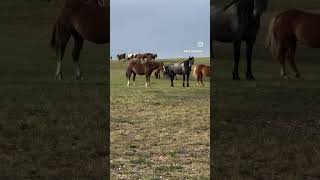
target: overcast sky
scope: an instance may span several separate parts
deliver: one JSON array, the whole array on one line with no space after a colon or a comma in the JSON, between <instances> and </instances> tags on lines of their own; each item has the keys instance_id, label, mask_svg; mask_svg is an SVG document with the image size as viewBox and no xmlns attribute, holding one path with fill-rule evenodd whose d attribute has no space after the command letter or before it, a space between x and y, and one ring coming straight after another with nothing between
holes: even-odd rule
<instances>
[{"instance_id":1,"label":"overcast sky","mask_svg":"<svg viewBox=\"0 0 320 180\"><path fill-rule=\"evenodd\" d=\"M159 58L168 58L194 56L197 57L209 57L209 42L210 26L209 22L210 4L210 0L111 0L110 4L111 14L111 54L114 58L118 53L137 53L146 52L157 53ZM201 42L203 42L203 47L201 47Z\"/></svg>"}]
</instances>

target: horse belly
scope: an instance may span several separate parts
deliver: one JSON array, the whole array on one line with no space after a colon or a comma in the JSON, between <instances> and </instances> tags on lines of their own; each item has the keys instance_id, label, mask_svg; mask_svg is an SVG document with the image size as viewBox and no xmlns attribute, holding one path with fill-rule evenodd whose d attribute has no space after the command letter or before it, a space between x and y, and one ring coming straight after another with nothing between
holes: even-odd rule
<instances>
[{"instance_id":1,"label":"horse belly","mask_svg":"<svg viewBox=\"0 0 320 180\"><path fill-rule=\"evenodd\" d=\"M138 67L134 67L133 70L136 74L141 75L145 75L145 73L144 68Z\"/></svg>"},{"instance_id":2,"label":"horse belly","mask_svg":"<svg viewBox=\"0 0 320 180\"><path fill-rule=\"evenodd\" d=\"M83 38L87 40L95 43L100 44L108 43L110 40L110 23L109 12L107 8L103 8L93 9L89 7L85 7L84 10L79 12L73 16L72 20L76 30L80 33Z\"/></svg>"},{"instance_id":3,"label":"horse belly","mask_svg":"<svg viewBox=\"0 0 320 180\"><path fill-rule=\"evenodd\" d=\"M299 42L307 46L315 48L320 48L320 32L319 34L320 29L320 25L319 25L315 23L301 23L296 29L296 37Z\"/></svg>"},{"instance_id":4,"label":"horse belly","mask_svg":"<svg viewBox=\"0 0 320 180\"><path fill-rule=\"evenodd\" d=\"M231 8L226 11L219 10L215 12L211 15L211 35L213 40L216 40L222 42L233 42L239 40L241 40L243 35L243 27L241 27L238 21L238 18L236 14L236 9L232 8Z\"/></svg>"}]
</instances>

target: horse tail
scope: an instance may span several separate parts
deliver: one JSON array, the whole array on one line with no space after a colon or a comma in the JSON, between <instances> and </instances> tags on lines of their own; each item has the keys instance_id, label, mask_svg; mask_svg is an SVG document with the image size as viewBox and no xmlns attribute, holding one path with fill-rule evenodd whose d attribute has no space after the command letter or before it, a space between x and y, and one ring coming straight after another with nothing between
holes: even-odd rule
<instances>
[{"instance_id":1,"label":"horse tail","mask_svg":"<svg viewBox=\"0 0 320 180\"><path fill-rule=\"evenodd\" d=\"M198 65L196 66L195 67L193 71L193 76L196 80L197 79L197 75L196 71L198 67Z\"/></svg>"},{"instance_id":2,"label":"horse tail","mask_svg":"<svg viewBox=\"0 0 320 180\"><path fill-rule=\"evenodd\" d=\"M276 35L274 27L278 16L274 16L270 22L268 29L268 33L267 35L265 44L268 49L270 49L271 53L274 58L278 57L280 50L280 43L279 39Z\"/></svg>"}]
</instances>

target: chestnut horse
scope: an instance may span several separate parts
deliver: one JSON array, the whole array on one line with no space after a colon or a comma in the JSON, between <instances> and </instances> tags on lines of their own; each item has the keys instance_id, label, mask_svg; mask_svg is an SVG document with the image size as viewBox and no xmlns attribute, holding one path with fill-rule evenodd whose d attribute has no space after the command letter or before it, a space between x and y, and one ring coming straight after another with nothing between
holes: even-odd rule
<instances>
[{"instance_id":1,"label":"chestnut horse","mask_svg":"<svg viewBox=\"0 0 320 180\"><path fill-rule=\"evenodd\" d=\"M271 21L269 27L268 35L266 41L267 46L271 51L274 57L278 59L281 66L280 73L283 78L289 78L286 71L285 64L286 59L288 60L294 73L296 78L300 78L300 74L296 66L295 61L295 53L298 42L307 46L314 48L320 48L320 24L319 26L320 18L320 14L315 14L298 10L292 9L280 13L275 16Z\"/></svg>"},{"instance_id":2,"label":"chestnut horse","mask_svg":"<svg viewBox=\"0 0 320 180\"><path fill-rule=\"evenodd\" d=\"M196 65L193 71L193 75L196 80L197 80L197 84L200 85L200 82L202 86L204 86L203 82L203 78L204 76L209 77L211 76L211 73L210 66L209 66L202 64L198 64L200 65Z\"/></svg>"},{"instance_id":3,"label":"chestnut horse","mask_svg":"<svg viewBox=\"0 0 320 180\"><path fill-rule=\"evenodd\" d=\"M98 44L104 44L110 42L110 9L109 0L65 0L62 8L60 13L57 18L53 28L52 36L50 44L56 51L58 58L56 71L55 76L58 79L62 80L62 69L61 71L62 62L67 44L72 36L74 40L74 45L72 54L73 58L76 68L76 79L80 80L83 78L80 69L79 56L85 40Z\"/></svg>"},{"instance_id":4,"label":"chestnut horse","mask_svg":"<svg viewBox=\"0 0 320 180\"><path fill-rule=\"evenodd\" d=\"M158 62L151 60L153 61L144 61L137 59L131 59L129 62L128 67L126 72L126 76L128 80L127 86L129 87L130 85L130 80L131 74L133 74L133 78L132 79L134 83L134 87L135 85L135 80L136 74L141 75L145 75L146 77L146 82L145 86L148 87L150 86L150 78L153 71L157 69L162 69L163 67L163 63Z\"/></svg>"}]
</instances>

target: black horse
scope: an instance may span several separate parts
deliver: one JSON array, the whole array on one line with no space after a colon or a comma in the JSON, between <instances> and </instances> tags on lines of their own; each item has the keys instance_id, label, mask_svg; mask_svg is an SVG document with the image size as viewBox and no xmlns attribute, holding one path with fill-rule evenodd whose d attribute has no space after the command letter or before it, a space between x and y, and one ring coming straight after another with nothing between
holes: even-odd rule
<instances>
[{"instance_id":1,"label":"black horse","mask_svg":"<svg viewBox=\"0 0 320 180\"><path fill-rule=\"evenodd\" d=\"M232 2L223 8L216 8L213 6L211 6L211 42L214 40L218 41L223 42L233 43L234 53L234 59L233 80L239 80L239 74L238 67L240 58L240 54L241 42L245 41L246 43L247 65L246 80L254 80L254 77L252 73L251 66L252 52L254 44L256 40L256 36L259 30L260 26L260 18L263 13L267 8L268 0L233 0ZM213 57L213 50L211 47L211 57Z\"/></svg>"},{"instance_id":2,"label":"black horse","mask_svg":"<svg viewBox=\"0 0 320 180\"><path fill-rule=\"evenodd\" d=\"M122 53L124 54L119 54L117 55L118 61L122 60L123 58L125 61L126 55L126 53Z\"/></svg>"},{"instance_id":3,"label":"black horse","mask_svg":"<svg viewBox=\"0 0 320 180\"><path fill-rule=\"evenodd\" d=\"M170 77L171 81L171 86L174 87L173 82L175 76L178 75L182 75L183 77L183 87L185 87L185 76L187 76L187 87L189 87L189 78L191 71L192 66L194 62L194 57L189 57L188 59L184 61L179 63L175 63L170 65L166 65L163 67L163 71L165 76Z\"/></svg>"}]
</instances>

